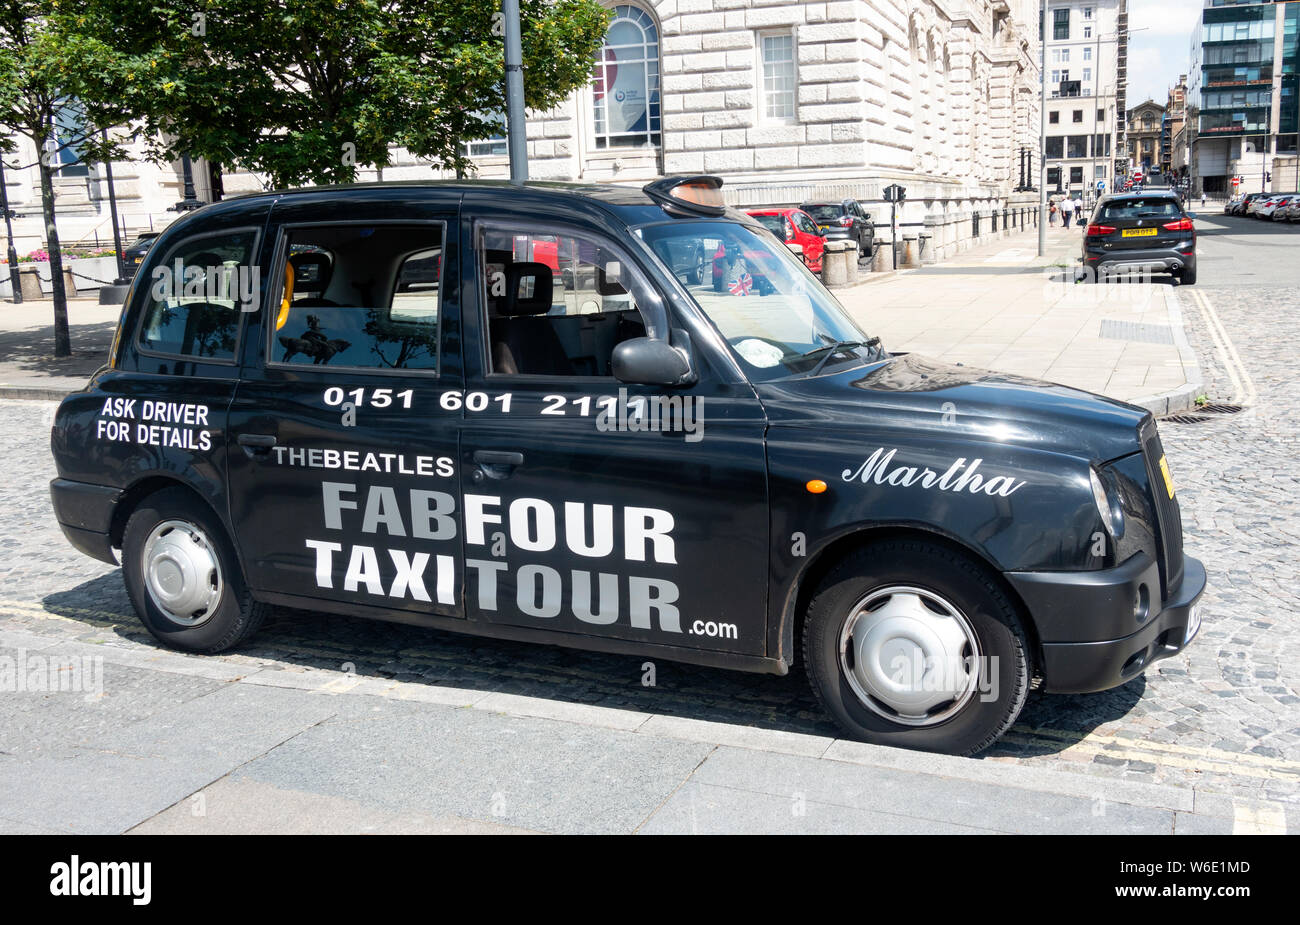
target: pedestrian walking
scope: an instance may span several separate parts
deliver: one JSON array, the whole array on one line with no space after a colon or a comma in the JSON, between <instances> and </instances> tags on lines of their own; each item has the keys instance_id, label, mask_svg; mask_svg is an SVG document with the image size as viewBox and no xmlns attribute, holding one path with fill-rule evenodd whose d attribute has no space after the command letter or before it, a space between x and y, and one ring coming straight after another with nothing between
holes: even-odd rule
<instances>
[{"instance_id":1,"label":"pedestrian walking","mask_svg":"<svg viewBox=\"0 0 1300 925\"><path fill-rule=\"evenodd\" d=\"M1065 228L1069 229L1074 210L1074 202L1068 195L1062 200L1060 205L1063 224Z\"/></svg>"},{"instance_id":2,"label":"pedestrian walking","mask_svg":"<svg viewBox=\"0 0 1300 925\"><path fill-rule=\"evenodd\" d=\"M1203 190L1200 197L1202 209L1206 204L1206 194Z\"/></svg>"},{"instance_id":3,"label":"pedestrian walking","mask_svg":"<svg viewBox=\"0 0 1300 925\"><path fill-rule=\"evenodd\" d=\"M1057 221L1057 214L1058 210L1056 204L1053 200L1049 207L1049 222L1051 225L1055 225Z\"/></svg>"}]
</instances>

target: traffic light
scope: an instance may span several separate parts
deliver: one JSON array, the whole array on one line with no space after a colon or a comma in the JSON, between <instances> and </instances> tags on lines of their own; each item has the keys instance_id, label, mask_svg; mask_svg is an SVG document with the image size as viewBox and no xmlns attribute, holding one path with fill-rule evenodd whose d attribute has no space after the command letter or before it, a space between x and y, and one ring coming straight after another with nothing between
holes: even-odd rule
<instances>
[{"instance_id":1,"label":"traffic light","mask_svg":"<svg viewBox=\"0 0 1300 925\"><path fill-rule=\"evenodd\" d=\"M1271 173L1267 169L1264 173L1264 181L1267 185L1267 183L1271 182Z\"/></svg>"}]
</instances>

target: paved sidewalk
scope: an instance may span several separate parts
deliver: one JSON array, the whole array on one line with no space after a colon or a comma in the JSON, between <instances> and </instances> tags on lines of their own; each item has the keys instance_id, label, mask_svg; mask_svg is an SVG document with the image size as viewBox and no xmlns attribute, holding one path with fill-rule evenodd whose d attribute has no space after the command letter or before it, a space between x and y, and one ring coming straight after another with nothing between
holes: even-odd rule
<instances>
[{"instance_id":1,"label":"paved sidewalk","mask_svg":"<svg viewBox=\"0 0 1300 925\"><path fill-rule=\"evenodd\" d=\"M0 657L51 664L99 658L103 692L10 693L0 701L0 833L234 833L497 832L634 833L1278 833L1295 825L1278 806L1190 789L990 761L931 755L810 735L488 690L297 666L241 653L213 659L173 653L69 621L47 623L40 633L0 629Z\"/></svg>"},{"instance_id":2,"label":"paved sidewalk","mask_svg":"<svg viewBox=\"0 0 1300 925\"><path fill-rule=\"evenodd\" d=\"M50 299L18 305L0 301L0 398L57 399L84 386L86 380L106 362L122 306L100 306L95 299L69 299L69 327L73 354L70 358L54 358L53 304Z\"/></svg>"},{"instance_id":3,"label":"paved sidewalk","mask_svg":"<svg viewBox=\"0 0 1300 925\"><path fill-rule=\"evenodd\" d=\"M838 297L867 333L880 336L890 351L922 353L943 360L1057 382L1138 404L1162 414L1188 409L1202 389L1198 362L1183 333L1182 304L1169 278L1157 276L1146 284L1096 285L1074 282L1082 232L1057 226L1049 227L1046 257L1037 258L1037 231L1019 234L967 252L943 264L913 269L836 292Z\"/></svg>"}]
</instances>

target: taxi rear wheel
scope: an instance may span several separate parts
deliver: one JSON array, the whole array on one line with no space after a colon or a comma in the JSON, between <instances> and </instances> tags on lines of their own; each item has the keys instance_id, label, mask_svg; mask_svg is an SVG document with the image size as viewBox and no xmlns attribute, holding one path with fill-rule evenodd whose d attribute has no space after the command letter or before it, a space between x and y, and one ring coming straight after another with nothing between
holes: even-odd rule
<instances>
[{"instance_id":1,"label":"taxi rear wheel","mask_svg":"<svg viewBox=\"0 0 1300 925\"><path fill-rule=\"evenodd\" d=\"M1030 671L1025 637L1015 606L981 563L954 550L921 541L897 540L871 544L846 557L825 576L809 604L803 631L803 655L813 690L827 712L855 739L872 743L964 755L974 754L990 746L1017 718L1028 694Z\"/></svg>"},{"instance_id":2,"label":"taxi rear wheel","mask_svg":"<svg viewBox=\"0 0 1300 925\"><path fill-rule=\"evenodd\" d=\"M262 623L270 607L253 600L244 582L235 553L217 516L185 488L165 489L145 498L129 517L123 538L123 573L128 594L145 627L164 645L185 651L212 654L235 647L252 635Z\"/></svg>"}]
</instances>

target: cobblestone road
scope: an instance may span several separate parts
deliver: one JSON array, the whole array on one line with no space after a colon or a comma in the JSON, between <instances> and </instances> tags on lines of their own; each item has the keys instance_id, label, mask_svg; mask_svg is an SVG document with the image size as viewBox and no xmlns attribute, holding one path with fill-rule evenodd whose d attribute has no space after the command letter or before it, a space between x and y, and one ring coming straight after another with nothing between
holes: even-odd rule
<instances>
[{"instance_id":1,"label":"cobblestone road","mask_svg":"<svg viewBox=\"0 0 1300 925\"><path fill-rule=\"evenodd\" d=\"M1189 552L1203 559L1210 575L1201 633L1194 645L1121 689L1087 696L1032 696L1019 722L985 760L1051 766L1108 777L1177 784L1259 800L1300 804L1300 474L1300 383L1292 369L1300 334L1293 289L1219 288L1199 286L1208 306L1180 292L1190 340L1201 357L1211 401L1239 401L1248 385L1258 394L1252 408L1199 423L1162 423L1162 435L1180 493ZM656 688L641 686L642 660L477 639L410 627L280 611L246 649L219 658L234 665L273 665L285 670L337 669L350 661L359 675L511 693L833 736L799 671L784 679L659 663ZM73 552L52 519L46 486L53 469L46 441L53 403L0 401L0 426L7 435L0 498L0 628L121 646L154 646L128 605L119 572ZM1232 379L1211 323L1216 315L1234 345L1248 380ZM124 716L113 708L101 722Z\"/></svg>"}]
</instances>

